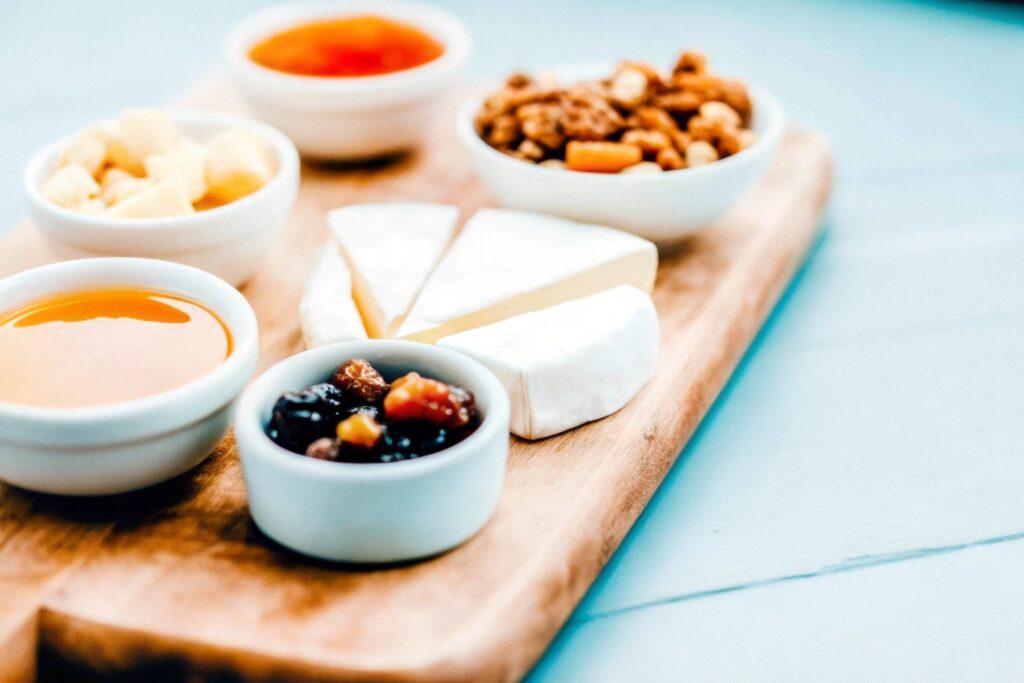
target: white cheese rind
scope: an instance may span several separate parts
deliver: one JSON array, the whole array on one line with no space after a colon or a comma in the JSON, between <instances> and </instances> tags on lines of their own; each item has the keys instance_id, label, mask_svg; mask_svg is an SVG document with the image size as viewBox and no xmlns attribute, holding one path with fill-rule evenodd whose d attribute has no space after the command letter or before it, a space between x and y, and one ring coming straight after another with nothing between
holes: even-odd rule
<instances>
[{"instance_id":1,"label":"white cheese rind","mask_svg":"<svg viewBox=\"0 0 1024 683\"><path fill-rule=\"evenodd\" d=\"M622 284L631 284L649 293L652 289L657 266L657 249L650 241L610 228L585 224L533 213L485 208L473 216L433 272L398 331L398 336L428 342L469 329L587 295Z\"/></svg>"},{"instance_id":2,"label":"white cheese rind","mask_svg":"<svg viewBox=\"0 0 1024 683\"><path fill-rule=\"evenodd\" d=\"M544 438L606 416L622 408L648 380L655 368L659 341L659 325L657 315L649 296L634 287L626 285L438 340L437 345L458 351L480 362L494 372L508 392L512 409L510 431L526 439Z\"/></svg>"},{"instance_id":3,"label":"white cheese rind","mask_svg":"<svg viewBox=\"0 0 1024 683\"><path fill-rule=\"evenodd\" d=\"M300 325L307 348L313 348L331 343L368 338L352 296L351 275L337 247L330 242L324 248L308 279L299 307Z\"/></svg>"},{"instance_id":4,"label":"white cheese rind","mask_svg":"<svg viewBox=\"0 0 1024 683\"><path fill-rule=\"evenodd\" d=\"M458 209L450 204L388 203L354 205L333 210L327 215L332 236L341 248L354 277L355 295L370 335L374 337L390 337L394 335L424 284L450 243L458 221Z\"/></svg>"}]
</instances>

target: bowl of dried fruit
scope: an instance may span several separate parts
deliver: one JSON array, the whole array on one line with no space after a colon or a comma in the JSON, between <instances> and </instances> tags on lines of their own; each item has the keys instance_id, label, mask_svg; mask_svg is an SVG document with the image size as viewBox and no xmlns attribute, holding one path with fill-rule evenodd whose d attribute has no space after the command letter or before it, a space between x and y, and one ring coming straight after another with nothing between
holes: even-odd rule
<instances>
[{"instance_id":1,"label":"bowl of dried fruit","mask_svg":"<svg viewBox=\"0 0 1024 683\"><path fill-rule=\"evenodd\" d=\"M392 340L363 340L324 346L289 357L263 374L243 394L236 413L235 430L253 520L266 535L294 551L327 560L372 563L403 561L437 554L463 543L485 525L497 506L507 458L510 411L508 398L499 380L481 364L459 353L424 344Z\"/></svg>"},{"instance_id":2,"label":"bowl of dried fruit","mask_svg":"<svg viewBox=\"0 0 1024 683\"><path fill-rule=\"evenodd\" d=\"M561 68L541 77L513 73L500 87L466 103L459 113L458 134L493 196L504 206L608 225L638 234L666 247L714 221L737 202L763 175L777 148L786 120L781 103L763 89L712 74L702 53L684 51L670 74L663 74L644 62L626 61L613 68L605 65Z\"/></svg>"}]
</instances>

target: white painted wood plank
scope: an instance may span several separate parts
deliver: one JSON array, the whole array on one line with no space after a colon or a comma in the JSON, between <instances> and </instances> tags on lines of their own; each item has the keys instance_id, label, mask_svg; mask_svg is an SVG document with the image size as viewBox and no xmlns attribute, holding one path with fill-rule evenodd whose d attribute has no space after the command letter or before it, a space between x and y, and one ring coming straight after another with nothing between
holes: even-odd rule
<instances>
[{"instance_id":1,"label":"white painted wood plank","mask_svg":"<svg viewBox=\"0 0 1024 683\"><path fill-rule=\"evenodd\" d=\"M1024 530L1024 426L1024 366L1019 362L1024 344L1024 240L1015 231L992 228L988 238L961 239L953 232L940 239L910 241L912 248L853 242L830 251L827 244L754 348L643 516L580 607L583 617L640 603L778 577L808 573L866 556L965 542Z\"/></svg>"},{"instance_id":2,"label":"white painted wood plank","mask_svg":"<svg viewBox=\"0 0 1024 683\"><path fill-rule=\"evenodd\" d=\"M1020 540L971 548L796 581L786 581L690 600L668 603L607 618L569 623L551 649L559 655L542 659L529 681L642 681L653 683L664 681L852 681L1019 681L1024 673L1024 650L1021 646L1024 621L1024 542Z\"/></svg>"}]
</instances>

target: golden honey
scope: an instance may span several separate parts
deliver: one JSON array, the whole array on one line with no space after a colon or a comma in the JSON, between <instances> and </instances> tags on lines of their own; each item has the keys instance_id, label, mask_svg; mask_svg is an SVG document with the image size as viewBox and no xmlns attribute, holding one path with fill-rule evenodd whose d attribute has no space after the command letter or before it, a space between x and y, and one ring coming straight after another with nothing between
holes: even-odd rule
<instances>
[{"instance_id":1,"label":"golden honey","mask_svg":"<svg viewBox=\"0 0 1024 683\"><path fill-rule=\"evenodd\" d=\"M300 25L270 36L252 47L249 54L250 59L261 66L293 75L324 77L357 77L387 74L420 66L441 56L445 49L439 42L415 27L373 15L365 15L322 20Z\"/></svg>"},{"instance_id":2,"label":"golden honey","mask_svg":"<svg viewBox=\"0 0 1024 683\"><path fill-rule=\"evenodd\" d=\"M174 389L208 374L231 354L233 341L229 329L218 316L201 304L183 297L144 289L112 288L59 294L0 315L0 401L33 406L59 408L85 407L129 401Z\"/></svg>"}]
</instances>

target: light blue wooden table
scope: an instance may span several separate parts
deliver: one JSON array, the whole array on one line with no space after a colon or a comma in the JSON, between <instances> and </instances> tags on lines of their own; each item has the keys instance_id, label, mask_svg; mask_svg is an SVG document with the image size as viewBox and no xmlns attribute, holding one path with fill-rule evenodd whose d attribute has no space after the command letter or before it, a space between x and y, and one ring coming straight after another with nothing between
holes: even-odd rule
<instances>
[{"instance_id":1,"label":"light blue wooden table","mask_svg":"<svg viewBox=\"0 0 1024 683\"><path fill-rule=\"evenodd\" d=\"M703 46L721 71L745 75L776 92L794 118L825 131L834 142L838 178L824 238L651 504L532 675L533 680L1019 680L1024 678L1024 10L1001 5L812 2L553 2L542 0L496 3L463 0L444 3L463 16L476 34L475 72L494 75L510 69L635 55L666 63L680 46ZM0 14L0 226L22 217L20 170L37 145L125 106L161 104L216 62L220 37L231 23L259 2L190 0L161 3L3 0Z\"/></svg>"}]
</instances>

